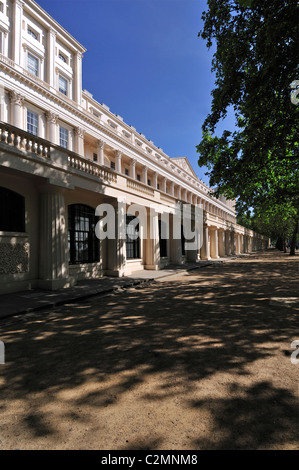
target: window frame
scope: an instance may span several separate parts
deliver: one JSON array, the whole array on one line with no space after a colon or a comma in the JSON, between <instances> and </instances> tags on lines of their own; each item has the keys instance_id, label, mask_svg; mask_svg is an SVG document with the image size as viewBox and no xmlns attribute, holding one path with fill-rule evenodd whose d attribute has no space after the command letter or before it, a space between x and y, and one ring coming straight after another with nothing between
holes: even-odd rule
<instances>
[{"instance_id":1,"label":"window frame","mask_svg":"<svg viewBox=\"0 0 299 470\"><path fill-rule=\"evenodd\" d=\"M65 96L68 96L69 84L69 82L67 78L60 73L59 72L58 79L58 91ZM60 87L61 81L63 81L65 85L65 89Z\"/></svg>"},{"instance_id":2,"label":"window frame","mask_svg":"<svg viewBox=\"0 0 299 470\"><path fill-rule=\"evenodd\" d=\"M27 122L27 132L31 134L31 135L38 136L39 134L39 115L35 112L28 108L27 107L27 112L26 116ZM34 125L33 123L29 123L29 113L34 116L36 117L36 133L31 131L30 131L28 126L30 126L34 127Z\"/></svg>"},{"instance_id":3,"label":"window frame","mask_svg":"<svg viewBox=\"0 0 299 470\"><path fill-rule=\"evenodd\" d=\"M69 149L69 130L61 125L59 125L59 143L60 147L61 147L65 149ZM63 139L62 133L64 133L61 131L65 131L66 133L67 139ZM63 142L66 142L66 145L63 144Z\"/></svg>"},{"instance_id":4,"label":"window frame","mask_svg":"<svg viewBox=\"0 0 299 470\"><path fill-rule=\"evenodd\" d=\"M140 241L139 230L140 224L138 220L138 224L135 227L135 232L136 234L138 230L138 235L139 236L134 239L129 237L128 229L133 229L133 225L129 225L130 221L131 221L135 219L139 220L133 215L126 215L126 258L129 260L136 260L140 259Z\"/></svg>"},{"instance_id":5,"label":"window frame","mask_svg":"<svg viewBox=\"0 0 299 470\"><path fill-rule=\"evenodd\" d=\"M27 61L26 66L27 64L27 70L30 74L34 76L39 77L40 73L40 59L30 51L27 51ZM35 60L37 65L36 72L37 73L33 73L30 68L29 66L29 62L30 58L34 59Z\"/></svg>"},{"instance_id":6,"label":"window frame","mask_svg":"<svg viewBox=\"0 0 299 470\"><path fill-rule=\"evenodd\" d=\"M68 206L68 243L69 265L77 265L91 263L96 263L100 261L100 244L95 232L95 227L100 217L95 216L95 209L85 204L72 204ZM88 220L88 229L85 225ZM84 251L88 255L84 257ZM85 250L82 249L85 244Z\"/></svg>"}]
</instances>

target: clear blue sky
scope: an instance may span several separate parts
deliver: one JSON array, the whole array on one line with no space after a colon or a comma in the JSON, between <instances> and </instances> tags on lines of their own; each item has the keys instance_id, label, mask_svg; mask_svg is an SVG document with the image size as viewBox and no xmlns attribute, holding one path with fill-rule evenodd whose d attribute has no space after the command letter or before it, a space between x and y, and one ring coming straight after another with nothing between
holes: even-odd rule
<instances>
[{"instance_id":1,"label":"clear blue sky","mask_svg":"<svg viewBox=\"0 0 299 470\"><path fill-rule=\"evenodd\" d=\"M109 106L111 111L122 116L125 122L150 139L170 157L187 156L199 178L208 184L208 178L204 174L206 169L198 167L196 145L201 141L201 127L206 116L210 112L211 94L214 83L214 75L210 73L213 50L208 51L204 41L198 38L198 33L203 25L201 16L206 7L206 0L37 0L38 4L43 8L87 49L83 59L83 88L91 92L96 100ZM233 126L233 119L229 118L226 127Z\"/></svg>"}]
</instances>

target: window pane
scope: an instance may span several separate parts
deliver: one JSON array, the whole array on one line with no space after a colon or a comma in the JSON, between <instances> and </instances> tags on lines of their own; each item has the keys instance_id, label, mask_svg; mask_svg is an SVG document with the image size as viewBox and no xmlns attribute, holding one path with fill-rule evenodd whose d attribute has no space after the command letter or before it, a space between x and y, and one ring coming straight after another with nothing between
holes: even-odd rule
<instances>
[{"instance_id":1,"label":"window pane","mask_svg":"<svg viewBox=\"0 0 299 470\"><path fill-rule=\"evenodd\" d=\"M36 76L38 75L38 59L33 56L30 54L28 54L27 59L27 70L32 74Z\"/></svg>"},{"instance_id":2,"label":"window pane","mask_svg":"<svg viewBox=\"0 0 299 470\"><path fill-rule=\"evenodd\" d=\"M67 80L65 79L61 76L59 76L59 91L65 95L67 95Z\"/></svg>"},{"instance_id":3,"label":"window pane","mask_svg":"<svg viewBox=\"0 0 299 470\"><path fill-rule=\"evenodd\" d=\"M69 243L69 263L86 263L99 261L99 242L95 234L95 225L98 219L95 215L95 210L91 207L79 204L69 206L69 231L68 235Z\"/></svg>"},{"instance_id":4,"label":"window pane","mask_svg":"<svg viewBox=\"0 0 299 470\"><path fill-rule=\"evenodd\" d=\"M62 127L61 126L59 130L60 132L60 146L67 149L68 147L68 130Z\"/></svg>"},{"instance_id":5,"label":"window pane","mask_svg":"<svg viewBox=\"0 0 299 470\"><path fill-rule=\"evenodd\" d=\"M38 134L38 115L34 113L31 111L27 110L27 132L29 132L29 133L37 136Z\"/></svg>"}]
</instances>

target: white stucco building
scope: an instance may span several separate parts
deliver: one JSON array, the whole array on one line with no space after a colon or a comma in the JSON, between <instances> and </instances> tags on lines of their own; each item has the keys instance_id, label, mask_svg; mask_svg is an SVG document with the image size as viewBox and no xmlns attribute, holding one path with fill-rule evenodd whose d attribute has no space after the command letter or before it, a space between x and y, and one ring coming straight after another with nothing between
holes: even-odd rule
<instances>
[{"instance_id":1,"label":"white stucco building","mask_svg":"<svg viewBox=\"0 0 299 470\"><path fill-rule=\"evenodd\" d=\"M69 286L78 279L108 275L122 276L141 269L160 269L168 265L241 253L264 248L267 242L263 237L237 225L233 203L222 198L217 200L209 195L210 188L197 178L186 157L171 158L133 127L126 124L120 116L113 114L105 104L98 103L88 91L82 89L82 61L85 49L33 0L0 0L0 100L0 293L38 287L53 289ZM124 216L119 211L119 202L128 207L135 203L143 207L152 224L154 234L150 239L141 229L137 240L110 239L100 240L95 236L96 207L105 202L115 207L116 228L119 217ZM174 208L187 203L202 207L205 216L200 249L188 252L180 239L161 240L161 215L168 213L171 227Z\"/></svg>"}]
</instances>

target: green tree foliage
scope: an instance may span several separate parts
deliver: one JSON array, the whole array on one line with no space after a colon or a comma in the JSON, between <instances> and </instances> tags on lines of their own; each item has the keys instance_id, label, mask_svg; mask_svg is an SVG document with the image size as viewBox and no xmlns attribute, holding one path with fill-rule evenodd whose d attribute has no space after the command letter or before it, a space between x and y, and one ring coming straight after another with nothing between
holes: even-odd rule
<instances>
[{"instance_id":1,"label":"green tree foliage","mask_svg":"<svg viewBox=\"0 0 299 470\"><path fill-rule=\"evenodd\" d=\"M297 0L207 0L208 8L203 14L204 26L199 36L206 41L208 48L215 42L216 51L213 57L212 69L216 74L215 88L212 92L211 110L204 122L202 139L197 148L200 166L207 166L211 186L217 186L216 195L223 194L229 198L237 198L237 207L245 212L250 206L254 209L280 205L291 204L299 216L299 108L291 100L291 84L299 78L298 55L299 21ZM232 107L235 114L235 131L224 131L220 137L215 134L217 124L224 118Z\"/></svg>"}]
</instances>

